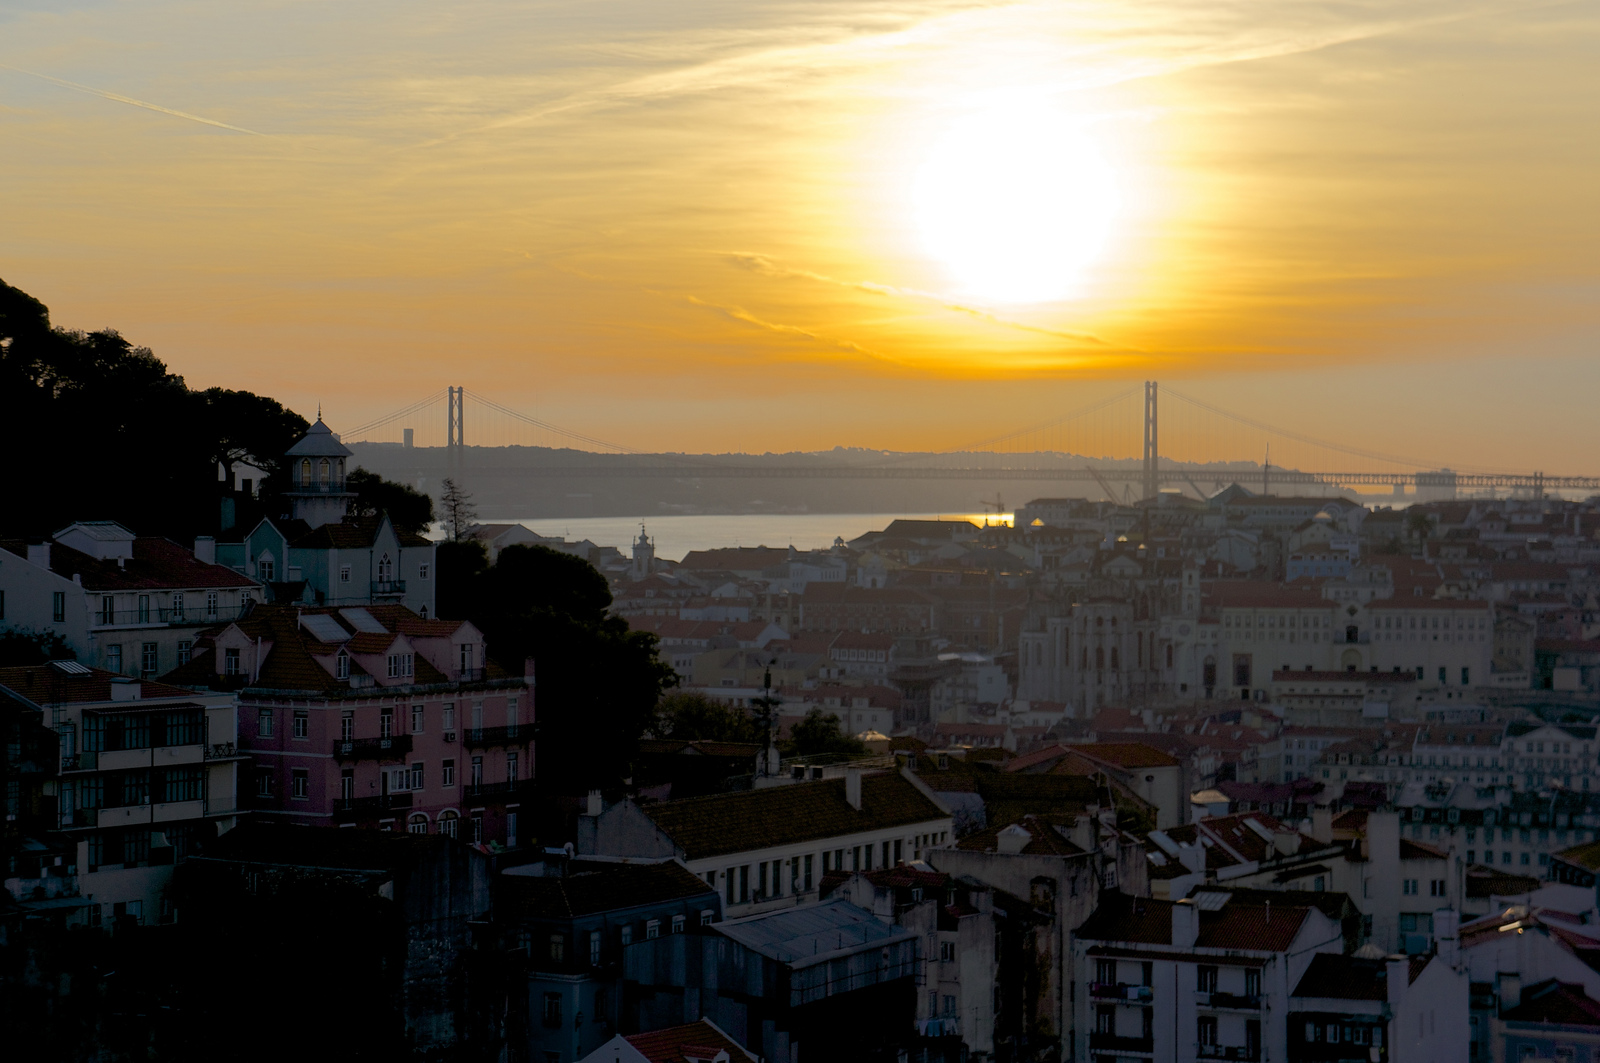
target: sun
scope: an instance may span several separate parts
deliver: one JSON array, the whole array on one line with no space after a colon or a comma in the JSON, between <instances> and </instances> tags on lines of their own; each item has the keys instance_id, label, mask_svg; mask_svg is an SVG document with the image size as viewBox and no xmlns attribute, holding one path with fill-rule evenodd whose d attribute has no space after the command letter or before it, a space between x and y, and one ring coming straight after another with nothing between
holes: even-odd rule
<instances>
[{"instance_id":1,"label":"sun","mask_svg":"<svg viewBox=\"0 0 1600 1063\"><path fill-rule=\"evenodd\" d=\"M1121 203L1115 175L1096 148L1065 114L1038 97L1007 96L955 122L945 133L918 171L913 196L916 223L926 250L941 263L964 294L995 303L1034 303L1067 299L1081 291L1087 270L1102 253Z\"/></svg>"}]
</instances>

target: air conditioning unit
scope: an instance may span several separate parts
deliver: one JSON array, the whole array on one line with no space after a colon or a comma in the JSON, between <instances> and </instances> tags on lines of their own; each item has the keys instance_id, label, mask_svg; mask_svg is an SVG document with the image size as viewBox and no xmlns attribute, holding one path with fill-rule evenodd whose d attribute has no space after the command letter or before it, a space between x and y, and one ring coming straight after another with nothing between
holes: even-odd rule
<instances>
[{"instance_id":1,"label":"air conditioning unit","mask_svg":"<svg viewBox=\"0 0 1600 1063\"><path fill-rule=\"evenodd\" d=\"M448 744L452 744L456 742L457 738L457 734L453 731L443 733L443 741Z\"/></svg>"}]
</instances>

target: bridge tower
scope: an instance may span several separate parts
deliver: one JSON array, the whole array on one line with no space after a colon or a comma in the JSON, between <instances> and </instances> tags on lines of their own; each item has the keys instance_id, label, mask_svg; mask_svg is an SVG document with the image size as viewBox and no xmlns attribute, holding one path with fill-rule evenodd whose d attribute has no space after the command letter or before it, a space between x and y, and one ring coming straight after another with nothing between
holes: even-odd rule
<instances>
[{"instance_id":1,"label":"bridge tower","mask_svg":"<svg viewBox=\"0 0 1600 1063\"><path fill-rule=\"evenodd\" d=\"M459 476L462 472L464 453L464 387L450 386L448 390L447 437L447 462L453 476Z\"/></svg>"},{"instance_id":2,"label":"bridge tower","mask_svg":"<svg viewBox=\"0 0 1600 1063\"><path fill-rule=\"evenodd\" d=\"M1157 411L1158 383L1154 381L1146 381L1144 387L1143 498L1154 499L1159 495L1158 446L1158 415Z\"/></svg>"}]
</instances>

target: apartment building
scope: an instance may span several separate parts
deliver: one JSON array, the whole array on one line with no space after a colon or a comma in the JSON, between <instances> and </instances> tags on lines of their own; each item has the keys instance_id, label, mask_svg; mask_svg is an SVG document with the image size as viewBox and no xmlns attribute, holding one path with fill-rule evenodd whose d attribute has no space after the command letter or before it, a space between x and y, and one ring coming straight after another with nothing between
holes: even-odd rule
<instances>
[{"instance_id":1,"label":"apartment building","mask_svg":"<svg viewBox=\"0 0 1600 1063\"><path fill-rule=\"evenodd\" d=\"M251 808L260 814L312 825L364 824L514 847L525 841L518 814L533 773L533 676L508 674L485 659L482 633L466 621L427 620L400 606L317 608L274 605L260 607L240 621L208 630L197 642L192 662L167 676L170 682L238 691L241 748L251 759L246 789Z\"/></svg>"},{"instance_id":2,"label":"apartment building","mask_svg":"<svg viewBox=\"0 0 1600 1063\"><path fill-rule=\"evenodd\" d=\"M593 792L579 821L577 847L580 854L630 858L677 859L723 895L723 909L731 919L816 900L823 875L831 870L864 871L907 863L953 841L951 812L910 772L849 770L840 778L788 783L754 790L648 804L626 799L609 807Z\"/></svg>"}]
</instances>

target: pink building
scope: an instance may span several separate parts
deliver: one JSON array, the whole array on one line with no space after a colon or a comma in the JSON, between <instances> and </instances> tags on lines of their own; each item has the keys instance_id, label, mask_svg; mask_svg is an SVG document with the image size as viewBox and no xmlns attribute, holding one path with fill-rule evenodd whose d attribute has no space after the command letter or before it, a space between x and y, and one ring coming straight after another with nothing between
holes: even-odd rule
<instances>
[{"instance_id":1,"label":"pink building","mask_svg":"<svg viewBox=\"0 0 1600 1063\"><path fill-rule=\"evenodd\" d=\"M238 621L207 630L195 643L192 662L166 680L239 692L239 749L253 760L240 788L243 804L259 813L313 825L363 825L420 833L437 832L471 841L514 847L527 839L519 831L518 812L532 785L534 700L532 675L510 675L486 660L482 633L466 621L426 619L401 606L311 607L266 604Z\"/></svg>"}]
</instances>

